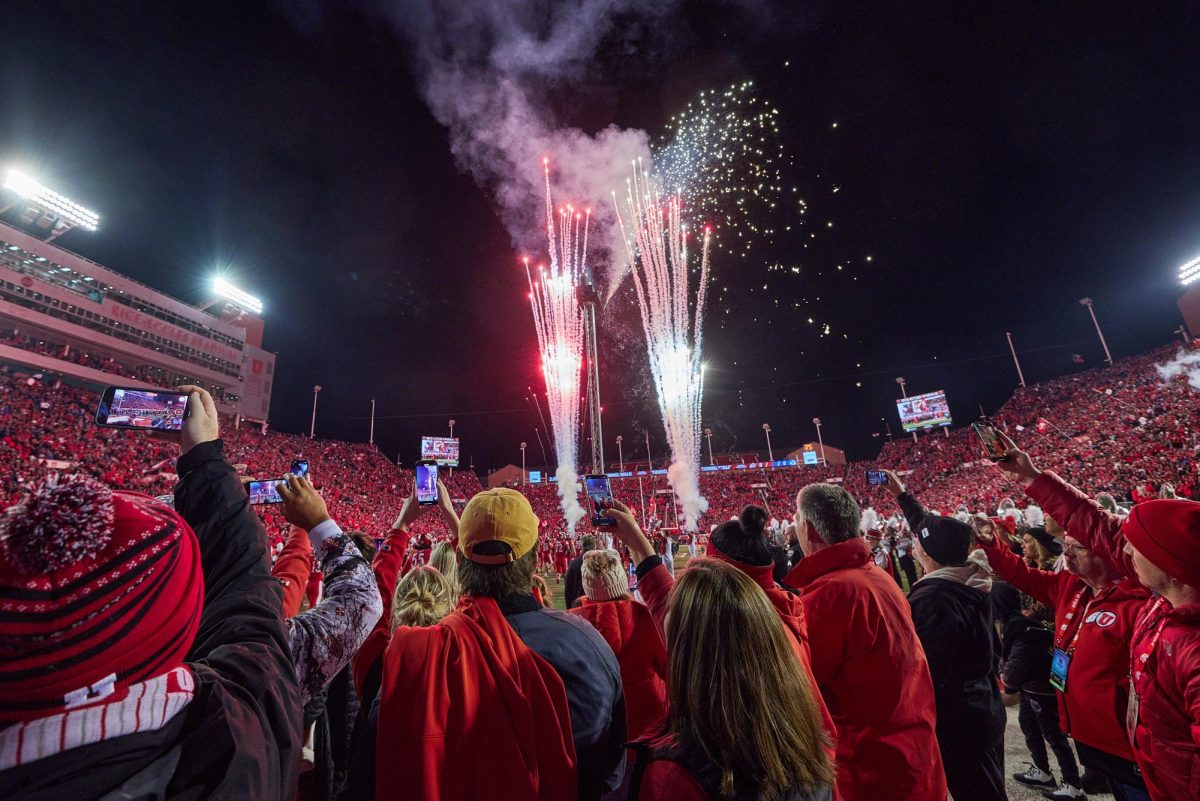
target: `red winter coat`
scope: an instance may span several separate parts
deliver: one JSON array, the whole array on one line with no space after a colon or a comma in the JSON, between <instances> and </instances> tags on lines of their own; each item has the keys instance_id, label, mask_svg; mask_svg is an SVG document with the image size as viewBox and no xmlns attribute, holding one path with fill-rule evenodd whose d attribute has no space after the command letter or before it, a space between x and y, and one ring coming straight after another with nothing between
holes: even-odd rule
<instances>
[{"instance_id":1,"label":"red winter coat","mask_svg":"<svg viewBox=\"0 0 1200 801\"><path fill-rule=\"evenodd\" d=\"M383 612L378 622L356 654L352 662L352 670L356 691L362 696L366 679L383 654L390 639L393 597L396 584L406 565L407 560L406 553L411 534L405 529L393 528L377 551L372 563L383 606ZM374 698L363 698L365 704L370 704Z\"/></svg>"},{"instance_id":2,"label":"red winter coat","mask_svg":"<svg viewBox=\"0 0 1200 801\"><path fill-rule=\"evenodd\" d=\"M1062 641L1064 651L1078 632L1068 673L1066 692L1057 692L1061 728L1067 734L1085 744L1126 760L1134 760L1125 727L1125 717L1128 699L1129 648L1136 620L1149 593L1134 580L1124 579L1109 585L1097 594L1080 578L1064 571L1059 573L1031 568L998 539L990 545L982 543L992 569L1002 579L1055 611L1055 641ZM1072 621L1065 620L1074 599L1083 591Z\"/></svg>"},{"instance_id":3,"label":"red winter coat","mask_svg":"<svg viewBox=\"0 0 1200 801\"><path fill-rule=\"evenodd\" d=\"M594 602L584 598L580 606L567 611L583 618L592 624L613 649L620 667L626 709L627 739L635 740L662 723L666 715L667 701L665 678L667 670L666 652L662 637L646 605L633 599Z\"/></svg>"},{"instance_id":4,"label":"red winter coat","mask_svg":"<svg viewBox=\"0 0 1200 801\"><path fill-rule=\"evenodd\" d=\"M837 728L837 790L845 801L940 801L948 795L936 734L935 698L928 665L905 599L892 577L875 565L865 539L858 537L809 554L785 577L784 584L802 589L813 673Z\"/></svg>"},{"instance_id":5,"label":"red winter coat","mask_svg":"<svg viewBox=\"0 0 1200 801\"><path fill-rule=\"evenodd\" d=\"M383 801L418 798L428 801L505 801L516 799L535 801L573 801L577 796L576 760L566 693L562 679L549 663L523 643L492 598L466 596L455 611L437 625L425 628L397 627L384 656L376 745L376 800Z\"/></svg>"},{"instance_id":6,"label":"red winter coat","mask_svg":"<svg viewBox=\"0 0 1200 801\"><path fill-rule=\"evenodd\" d=\"M1147 652L1156 632L1162 632L1149 660L1142 665L1134 686L1141 704L1133 738L1133 752L1153 801L1178 801L1200 799L1200 602L1174 608L1147 599L1132 635L1131 665ZM1123 551L1126 541L1121 529L1124 520L1108 512L1050 471L1044 471L1025 491L1073 537L1097 553L1123 575L1134 576L1132 561Z\"/></svg>"},{"instance_id":7,"label":"red winter coat","mask_svg":"<svg viewBox=\"0 0 1200 801\"><path fill-rule=\"evenodd\" d=\"M280 583L284 591L282 615L286 619L299 614L312 569L312 561L313 549L307 531L293 525L289 537L272 566L271 573Z\"/></svg>"}]
</instances>

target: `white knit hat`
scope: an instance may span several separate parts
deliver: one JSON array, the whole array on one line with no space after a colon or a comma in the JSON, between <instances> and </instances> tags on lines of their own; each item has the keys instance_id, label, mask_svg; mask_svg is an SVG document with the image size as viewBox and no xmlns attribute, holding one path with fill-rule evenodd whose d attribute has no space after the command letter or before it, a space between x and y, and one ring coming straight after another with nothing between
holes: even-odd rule
<instances>
[{"instance_id":1,"label":"white knit hat","mask_svg":"<svg viewBox=\"0 0 1200 801\"><path fill-rule=\"evenodd\" d=\"M589 551L584 555L582 565L582 582L587 598L592 601L604 601L619 598L629 593L629 581L618 553L612 549Z\"/></svg>"}]
</instances>

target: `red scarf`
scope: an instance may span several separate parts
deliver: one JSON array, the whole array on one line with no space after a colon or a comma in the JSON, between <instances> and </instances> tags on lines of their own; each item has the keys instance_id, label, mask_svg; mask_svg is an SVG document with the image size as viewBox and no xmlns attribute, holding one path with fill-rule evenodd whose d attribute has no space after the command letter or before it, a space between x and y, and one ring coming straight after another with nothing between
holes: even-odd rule
<instances>
[{"instance_id":1,"label":"red scarf","mask_svg":"<svg viewBox=\"0 0 1200 801\"><path fill-rule=\"evenodd\" d=\"M467 596L441 624L426 628L398 627L393 633L384 658L377 736L376 798L380 801L420 798L435 801L529 799L574 801L577 795L576 762L565 688L555 669L523 643L491 598Z\"/></svg>"},{"instance_id":2,"label":"red scarf","mask_svg":"<svg viewBox=\"0 0 1200 801\"><path fill-rule=\"evenodd\" d=\"M763 566L750 565L736 560L720 551L710 539L706 556L726 563L736 568L751 578L764 590L772 590L778 588L773 578L774 563Z\"/></svg>"}]
</instances>

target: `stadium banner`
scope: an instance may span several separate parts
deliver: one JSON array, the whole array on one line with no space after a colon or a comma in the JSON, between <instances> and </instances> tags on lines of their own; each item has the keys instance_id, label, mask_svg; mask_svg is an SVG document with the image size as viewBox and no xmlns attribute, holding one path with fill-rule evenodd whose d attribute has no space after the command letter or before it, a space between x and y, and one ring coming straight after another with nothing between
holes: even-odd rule
<instances>
[{"instance_id":1,"label":"stadium banner","mask_svg":"<svg viewBox=\"0 0 1200 801\"><path fill-rule=\"evenodd\" d=\"M243 355L240 351L179 327L106 298L102 305L104 315L110 318L146 332L170 339L175 342L186 345L205 353L215 356L235 365L241 364Z\"/></svg>"},{"instance_id":2,"label":"stadium banner","mask_svg":"<svg viewBox=\"0 0 1200 801\"><path fill-rule=\"evenodd\" d=\"M933 392L909 397L897 400L897 408L903 429L906 432L942 426L952 425L952 420L947 400L943 389Z\"/></svg>"},{"instance_id":3,"label":"stadium banner","mask_svg":"<svg viewBox=\"0 0 1200 801\"><path fill-rule=\"evenodd\" d=\"M421 437L421 460L432 460L442 466L457 466L459 462L459 439L442 437Z\"/></svg>"}]
</instances>

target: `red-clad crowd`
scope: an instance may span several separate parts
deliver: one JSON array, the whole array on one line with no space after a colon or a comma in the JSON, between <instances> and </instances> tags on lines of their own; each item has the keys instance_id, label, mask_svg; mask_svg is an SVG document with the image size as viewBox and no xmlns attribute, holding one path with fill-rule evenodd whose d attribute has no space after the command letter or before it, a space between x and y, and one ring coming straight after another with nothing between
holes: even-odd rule
<instances>
[{"instance_id":1,"label":"red-clad crowd","mask_svg":"<svg viewBox=\"0 0 1200 801\"><path fill-rule=\"evenodd\" d=\"M180 442L94 427L95 393L46 375L5 371L0 378L0 466L7 509L0 526L0 796L18 798L502 799L916 801L1006 800L1005 694L1015 700L1032 763L1010 777L1055 799L1083 798L1085 784L1124 801L1200 798L1200 503L1194 503L1198 405L1183 379L1164 381L1153 367L1171 356L1164 350L1020 391L991 421L1007 434L1005 459L986 463L966 430L889 442L876 461L840 466L702 472L704 552L677 574L662 532L681 542L664 475L615 479L601 547L566 532L555 484L483 490L471 471L444 471L435 507L416 503L413 476L369 446L221 425L211 396L194 386ZM309 461L309 475L280 482L281 505L251 507L243 479L279 479L295 459ZM886 528L920 566L901 581L876 534ZM568 612L551 608L541 571L565 575ZM318 569L324 578L320 592L300 592ZM866 484L867 468L883 470L885 485ZM1058 759L1062 782L1053 778L1046 744ZM272 542L283 546L271 571Z\"/></svg>"}]
</instances>

